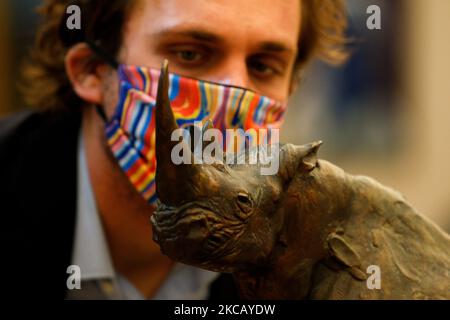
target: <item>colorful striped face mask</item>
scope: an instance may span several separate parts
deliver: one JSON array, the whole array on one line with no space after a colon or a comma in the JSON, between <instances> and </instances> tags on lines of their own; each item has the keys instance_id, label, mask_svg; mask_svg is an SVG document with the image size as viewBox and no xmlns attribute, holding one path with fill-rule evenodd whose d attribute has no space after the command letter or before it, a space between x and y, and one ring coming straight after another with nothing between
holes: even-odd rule
<instances>
[{"instance_id":1,"label":"colorful striped face mask","mask_svg":"<svg viewBox=\"0 0 450 320\"><path fill-rule=\"evenodd\" d=\"M150 204L156 200L155 177L156 169L155 144L155 120L154 116L157 88L160 71L152 68L124 65L120 65L118 70L120 84L119 101L113 116L106 124L106 133L108 144L114 156L134 187ZM238 128L243 129L278 128L281 124L286 108L286 104L268 98L246 89L184 77L170 73L169 78L169 96L176 121L179 127L186 127L200 121L211 120L215 128L223 130L229 128Z\"/></svg>"}]
</instances>

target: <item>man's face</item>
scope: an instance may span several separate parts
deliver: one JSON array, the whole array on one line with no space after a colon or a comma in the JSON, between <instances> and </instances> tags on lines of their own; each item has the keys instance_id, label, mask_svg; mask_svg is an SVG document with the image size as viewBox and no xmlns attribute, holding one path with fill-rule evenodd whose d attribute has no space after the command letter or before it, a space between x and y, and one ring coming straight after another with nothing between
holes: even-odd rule
<instances>
[{"instance_id":1,"label":"man's face","mask_svg":"<svg viewBox=\"0 0 450 320\"><path fill-rule=\"evenodd\" d=\"M138 0L135 5L125 26L123 44L119 57L121 63L159 68L163 59L168 58L170 65L170 71L186 76L248 88L274 99L281 100L287 99L297 50L297 45L300 29L300 0L294 0L160 0ZM108 114L112 114L116 102L112 99L106 99L105 103Z\"/></svg>"}]
</instances>

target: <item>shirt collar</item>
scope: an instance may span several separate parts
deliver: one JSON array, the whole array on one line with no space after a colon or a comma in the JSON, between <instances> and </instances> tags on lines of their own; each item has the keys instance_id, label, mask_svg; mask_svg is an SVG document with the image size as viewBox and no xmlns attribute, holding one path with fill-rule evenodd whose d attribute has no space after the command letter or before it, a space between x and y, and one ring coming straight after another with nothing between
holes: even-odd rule
<instances>
[{"instance_id":1,"label":"shirt collar","mask_svg":"<svg viewBox=\"0 0 450 320\"><path fill-rule=\"evenodd\" d=\"M72 258L73 264L78 265L81 271L81 280L86 280L106 278L114 278L115 274L107 243L100 218L96 206L87 167L84 144L81 132L80 133L78 147L78 166L77 205L75 237L73 254Z\"/></svg>"}]
</instances>

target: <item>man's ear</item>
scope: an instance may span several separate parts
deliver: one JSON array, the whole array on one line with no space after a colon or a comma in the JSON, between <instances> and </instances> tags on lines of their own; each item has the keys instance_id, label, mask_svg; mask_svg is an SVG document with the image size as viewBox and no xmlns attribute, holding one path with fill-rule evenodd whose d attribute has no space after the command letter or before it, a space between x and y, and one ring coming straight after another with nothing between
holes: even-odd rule
<instances>
[{"instance_id":1,"label":"man's ear","mask_svg":"<svg viewBox=\"0 0 450 320\"><path fill-rule=\"evenodd\" d=\"M98 63L94 63L96 59L93 59L94 54L87 44L83 43L79 43L70 48L66 54L65 59L65 69L74 90L79 97L85 101L92 104L102 104L103 100L102 79L101 74L101 68L105 68L106 66Z\"/></svg>"},{"instance_id":2,"label":"man's ear","mask_svg":"<svg viewBox=\"0 0 450 320\"><path fill-rule=\"evenodd\" d=\"M299 171L305 172L309 172L313 170L317 165L318 161L317 154L318 150L322 143L322 141L317 141L305 145L297 146L292 144L288 144L284 145L280 151L280 167L279 174L284 180L288 181L292 179Z\"/></svg>"}]
</instances>

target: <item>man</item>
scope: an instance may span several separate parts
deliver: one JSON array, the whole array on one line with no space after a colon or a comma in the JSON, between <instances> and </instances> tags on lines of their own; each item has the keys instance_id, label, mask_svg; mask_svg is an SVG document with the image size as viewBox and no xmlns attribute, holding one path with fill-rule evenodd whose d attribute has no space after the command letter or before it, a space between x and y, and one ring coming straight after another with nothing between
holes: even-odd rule
<instances>
[{"instance_id":1,"label":"man","mask_svg":"<svg viewBox=\"0 0 450 320\"><path fill-rule=\"evenodd\" d=\"M277 101L285 101L295 88L297 76L311 58L318 57L330 62L341 62L345 57L344 45L345 17L344 6L340 0L300 0L272 1L268 0L224 1L141 0L127 1L120 0L72 1L48 0L40 10L43 18L29 64L25 68L25 98L40 111L20 114L0 122L0 194L3 214L2 265L5 280L2 284L10 294L20 297L112 298L200 299L237 297L230 277L177 264L161 254L153 240L149 219L154 207L133 186L113 151L105 134L105 122L114 119L120 100L117 64L158 68L165 57L170 61L171 72L192 78L245 88ZM67 7L75 4L81 9L82 25L80 30L71 30L66 27ZM81 289L67 290L72 280L69 265L77 265L81 274Z\"/></svg>"}]
</instances>

